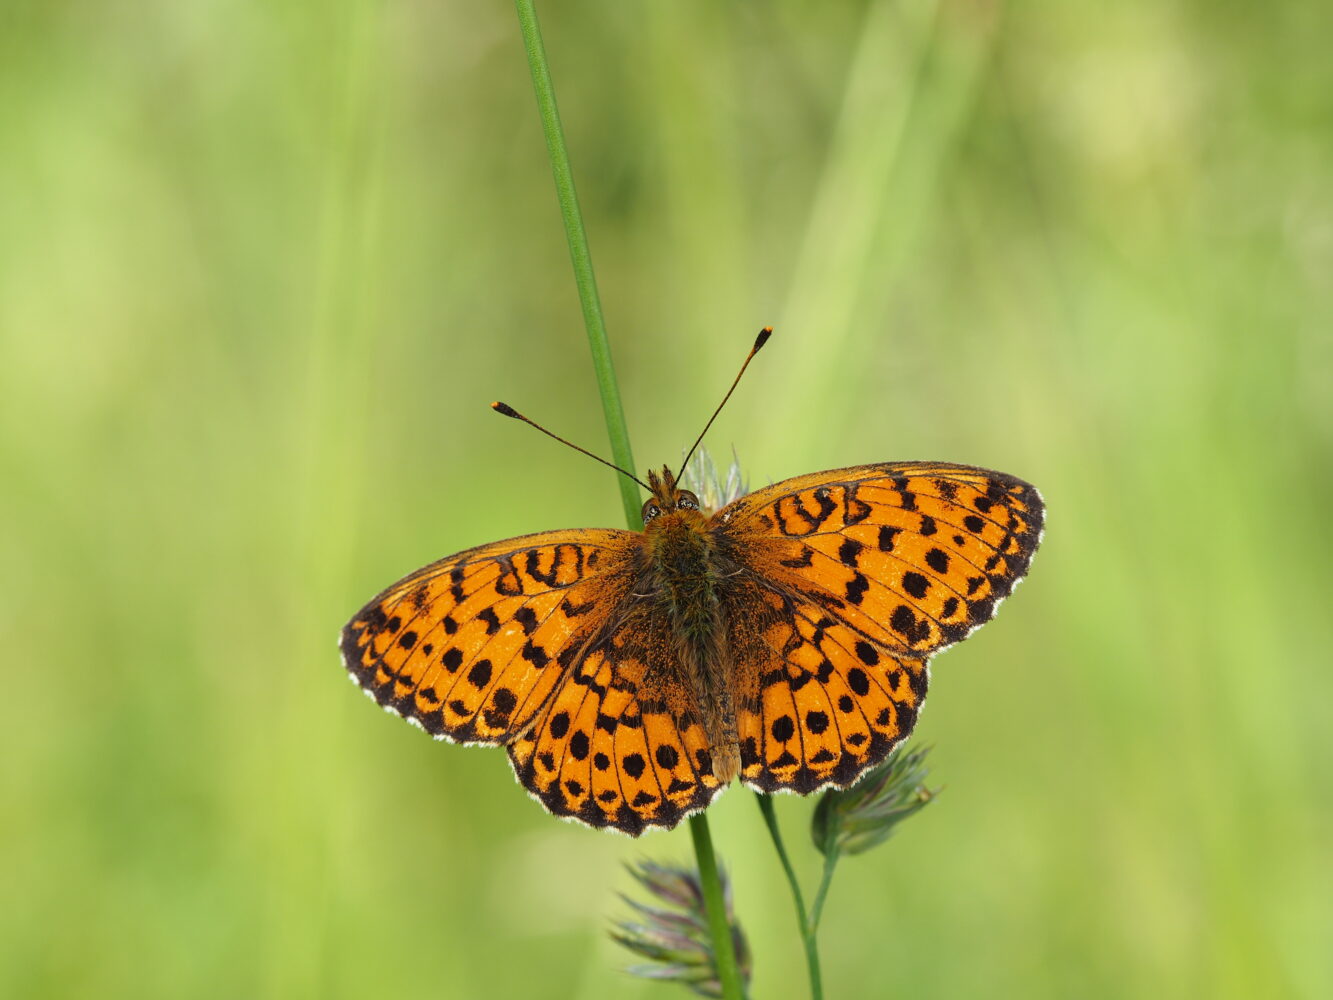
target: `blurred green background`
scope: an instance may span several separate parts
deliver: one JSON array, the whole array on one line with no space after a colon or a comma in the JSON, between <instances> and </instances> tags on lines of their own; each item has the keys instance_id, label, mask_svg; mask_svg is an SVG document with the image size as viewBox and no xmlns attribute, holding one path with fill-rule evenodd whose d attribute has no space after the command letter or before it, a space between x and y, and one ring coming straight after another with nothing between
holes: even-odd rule
<instances>
[{"instance_id":1,"label":"blurred green background","mask_svg":"<svg viewBox=\"0 0 1333 1000\"><path fill-rule=\"evenodd\" d=\"M540 5L640 466L675 459L694 436L762 324L779 329L709 439L720 456L734 444L754 482L883 458L940 458L988 465L1033 479L1050 503L1049 532L1031 578L992 626L939 662L920 731L945 794L881 850L843 863L822 933L830 997L1325 997L1333 994L1333 753L1330 749L1333 443L1333 70L1329 5L920 1L569 3ZM681 990L629 979L605 933L630 858L688 859L685 829L633 841L552 821L514 785L502 752L443 747L375 709L346 682L333 642L346 617L383 585L430 559L492 539L546 528L622 523L612 474L486 409L499 397L602 452L605 435L514 12L508 4L419 0L8 2L0 16L0 625L5 653L0 994L16 997L671 997ZM709 812L756 957L756 1000L805 995L789 900L749 792L734 789ZM784 797L778 812L809 876L808 802Z\"/></svg>"}]
</instances>

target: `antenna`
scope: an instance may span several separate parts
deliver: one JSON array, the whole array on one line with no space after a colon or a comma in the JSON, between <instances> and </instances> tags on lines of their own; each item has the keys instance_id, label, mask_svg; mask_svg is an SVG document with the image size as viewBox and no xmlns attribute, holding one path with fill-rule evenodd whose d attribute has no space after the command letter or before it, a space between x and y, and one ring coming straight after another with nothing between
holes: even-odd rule
<instances>
[{"instance_id":1,"label":"antenna","mask_svg":"<svg viewBox=\"0 0 1333 1000\"><path fill-rule=\"evenodd\" d=\"M734 381L719 405L690 449L680 467L682 474L690 458L699 445L714 421L734 391L750 362L771 336L773 331L771 327L764 327L758 335L751 350L742 365Z\"/></svg>"},{"instance_id":2,"label":"antenna","mask_svg":"<svg viewBox=\"0 0 1333 1000\"><path fill-rule=\"evenodd\" d=\"M550 437L599 462L614 469L651 492L651 488L629 472L553 433L529 418L518 412L505 403L497 401L491 404L491 408L502 415L523 421Z\"/></svg>"}]
</instances>

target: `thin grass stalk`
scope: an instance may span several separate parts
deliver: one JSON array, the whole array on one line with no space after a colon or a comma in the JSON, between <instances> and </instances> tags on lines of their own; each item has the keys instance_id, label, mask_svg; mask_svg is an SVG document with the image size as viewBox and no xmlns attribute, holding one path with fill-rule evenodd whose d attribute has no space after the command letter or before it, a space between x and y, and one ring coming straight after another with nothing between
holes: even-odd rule
<instances>
[{"instance_id":1,"label":"thin grass stalk","mask_svg":"<svg viewBox=\"0 0 1333 1000\"><path fill-rule=\"evenodd\" d=\"M812 1000L823 1000L822 977L816 934L817 928L810 918L805 906L803 895L795 871L785 847L770 795L756 792L755 797L790 887L798 920L798 926L804 946ZM825 870L831 878L831 866Z\"/></svg>"},{"instance_id":2,"label":"thin grass stalk","mask_svg":"<svg viewBox=\"0 0 1333 1000\"><path fill-rule=\"evenodd\" d=\"M635 467L587 239L545 49L533 0L514 0L543 127L582 310L614 462L629 471ZM743 991L726 914L724 897L706 817L701 812L689 819L724 1000L743 1000ZM640 498L637 485L622 475L617 476L627 519L631 529L640 527Z\"/></svg>"},{"instance_id":3,"label":"thin grass stalk","mask_svg":"<svg viewBox=\"0 0 1333 1000\"><path fill-rule=\"evenodd\" d=\"M630 442L585 227L579 203L544 44L533 0L514 0L533 83L574 273L614 462L622 468L631 471L635 469ZM640 497L637 484L618 473L617 478L627 519L632 529L640 526Z\"/></svg>"}]
</instances>

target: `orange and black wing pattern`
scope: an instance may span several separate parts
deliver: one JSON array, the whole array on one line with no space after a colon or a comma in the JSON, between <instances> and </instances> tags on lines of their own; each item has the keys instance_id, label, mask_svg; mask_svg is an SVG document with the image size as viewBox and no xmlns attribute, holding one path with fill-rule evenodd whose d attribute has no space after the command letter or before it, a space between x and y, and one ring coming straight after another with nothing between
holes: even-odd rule
<instances>
[{"instance_id":1,"label":"orange and black wing pattern","mask_svg":"<svg viewBox=\"0 0 1333 1000\"><path fill-rule=\"evenodd\" d=\"M611 827L636 836L649 827L668 828L707 805L718 789L701 724L674 689L667 622L632 595L643 536L627 531L594 529L548 532L495 543L452 556L414 573L377 596L345 627L340 644L350 675L380 704L438 737L467 744L506 744L517 779L549 812L600 828Z\"/></svg>"},{"instance_id":2,"label":"orange and black wing pattern","mask_svg":"<svg viewBox=\"0 0 1333 1000\"><path fill-rule=\"evenodd\" d=\"M808 792L827 785L846 786L881 759L912 730L927 691L927 658L984 624L1025 573L1042 535L1044 506L1035 488L1019 479L989 470L943 463L887 463L797 477L743 497L713 516L730 557L745 568L752 612L733 632L733 646L750 652L736 660L743 781L759 790Z\"/></svg>"},{"instance_id":3,"label":"orange and black wing pattern","mask_svg":"<svg viewBox=\"0 0 1333 1000\"><path fill-rule=\"evenodd\" d=\"M713 774L707 739L696 712L675 710L666 697L675 670L655 660L667 647L651 645L652 623L642 622L618 629L574 667L533 727L508 748L517 779L553 814L571 817L596 828L610 827L635 836L650 828L672 828L685 816L706 807L721 786Z\"/></svg>"},{"instance_id":4,"label":"orange and black wing pattern","mask_svg":"<svg viewBox=\"0 0 1333 1000\"><path fill-rule=\"evenodd\" d=\"M605 528L546 532L502 541L456 554L413 573L375 597L344 627L340 643L344 662L353 679L382 706L440 738L462 743L507 744L531 725L594 637L603 629L608 610L617 606L632 579L625 569L640 545L639 534Z\"/></svg>"}]
</instances>

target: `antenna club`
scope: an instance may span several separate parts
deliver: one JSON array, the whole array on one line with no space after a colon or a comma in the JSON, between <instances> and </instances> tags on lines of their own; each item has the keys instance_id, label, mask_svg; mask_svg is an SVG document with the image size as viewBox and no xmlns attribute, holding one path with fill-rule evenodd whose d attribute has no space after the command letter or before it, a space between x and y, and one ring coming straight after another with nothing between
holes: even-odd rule
<instances>
[{"instance_id":1,"label":"antenna club","mask_svg":"<svg viewBox=\"0 0 1333 1000\"><path fill-rule=\"evenodd\" d=\"M760 332L751 350L745 359L731 386L727 391L722 400L689 450L681 464L681 473L683 473L689 459L697 448L738 385L740 380L757 351L761 349L768 340L773 332L772 328L766 326Z\"/></svg>"},{"instance_id":2,"label":"antenna club","mask_svg":"<svg viewBox=\"0 0 1333 1000\"><path fill-rule=\"evenodd\" d=\"M630 473L555 434L515 410L507 404L496 400L490 404L492 409L501 414L524 422L557 441L595 460L616 470L640 485L648 487Z\"/></svg>"}]
</instances>

